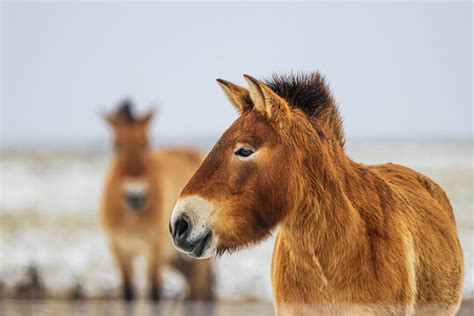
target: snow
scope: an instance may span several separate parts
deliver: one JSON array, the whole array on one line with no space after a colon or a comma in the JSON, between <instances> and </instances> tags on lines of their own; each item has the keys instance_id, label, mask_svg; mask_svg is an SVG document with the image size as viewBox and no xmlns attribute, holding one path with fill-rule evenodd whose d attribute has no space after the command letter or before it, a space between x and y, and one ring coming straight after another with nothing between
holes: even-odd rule
<instances>
[{"instance_id":1,"label":"snow","mask_svg":"<svg viewBox=\"0 0 474 316\"><path fill-rule=\"evenodd\" d=\"M105 297L117 295L120 282L108 249L106 240L98 224L97 212L107 163L107 155L67 155L61 154L39 155L14 154L1 156L0 166L0 283L11 293L24 279L26 271L31 264L38 268L48 293L65 297L79 284L84 294L88 297ZM474 203L472 149L470 142L458 143L433 143L417 144L400 142L393 144L360 142L347 148L352 159L367 163L380 163L390 161L406 165L428 175L446 190L456 212L459 232L465 255L465 275L464 298L474 297L474 219L472 214ZM246 299L271 300L270 267L274 238L272 237L255 247L216 259L215 269L218 297L224 299ZM179 297L187 289L182 277L176 271L168 270L164 272L165 297ZM145 287L143 261L137 261L137 282L142 291Z\"/></svg>"}]
</instances>

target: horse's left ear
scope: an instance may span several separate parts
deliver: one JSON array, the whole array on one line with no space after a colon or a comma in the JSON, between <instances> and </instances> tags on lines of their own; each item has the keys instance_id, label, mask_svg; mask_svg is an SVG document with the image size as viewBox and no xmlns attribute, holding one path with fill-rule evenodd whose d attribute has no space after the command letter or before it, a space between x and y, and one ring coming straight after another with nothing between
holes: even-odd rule
<instances>
[{"instance_id":1,"label":"horse's left ear","mask_svg":"<svg viewBox=\"0 0 474 316\"><path fill-rule=\"evenodd\" d=\"M254 78L249 75L244 75L244 78L248 81L249 85L249 89L250 97L254 105L254 109L271 119L273 119L286 116L290 114L291 110L287 102L273 91L273 90L264 83Z\"/></svg>"},{"instance_id":2,"label":"horse's left ear","mask_svg":"<svg viewBox=\"0 0 474 316\"><path fill-rule=\"evenodd\" d=\"M148 113L137 119L138 122L144 124L149 124L152 120L154 117L156 113L156 109L153 108L149 110Z\"/></svg>"},{"instance_id":3,"label":"horse's left ear","mask_svg":"<svg viewBox=\"0 0 474 316\"><path fill-rule=\"evenodd\" d=\"M115 115L107 113L101 113L100 115L106 123L107 122L110 126L115 127L117 124L117 120Z\"/></svg>"}]
</instances>

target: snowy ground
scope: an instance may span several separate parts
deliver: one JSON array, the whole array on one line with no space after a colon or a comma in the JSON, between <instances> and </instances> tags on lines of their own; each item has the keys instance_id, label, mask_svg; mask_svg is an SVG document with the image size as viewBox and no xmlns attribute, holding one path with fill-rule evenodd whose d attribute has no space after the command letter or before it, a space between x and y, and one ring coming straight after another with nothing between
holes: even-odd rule
<instances>
[{"instance_id":1,"label":"snowy ground","mask_svg":"<svg viewBox=\"0 0 474 316\"><path fill-rule=\"evenodd\" d=\"M0 296L14 296L26 281L25 276L28 267L33 266L37 269L50 296L67 297L79 292L86 297L116 297L119 282L103 235L97 223L97 209L107 161L106 155L66 154L14 154L2 153L0 164ZM394 162L406 165L424 173L440 184L447 192L455 209L461 241L464 247L466 268L464 298L474 297L474 205L472 145L468 142L439 142L417 143L392 142L388 143L360 142L348 146L348 153L354 160L369 163ZM271 238L258 246L229 256L225 255L216 262L217 291L219 298L227 300L243 299L268 301L271 297L270 276L270 261L274 239ZM170 297L179 296L184 285L182 277L172 271L166 271L165 276L165 294ZM144 276L138 273L138 282L143 289Z\"/></svg>"}]
</instances>

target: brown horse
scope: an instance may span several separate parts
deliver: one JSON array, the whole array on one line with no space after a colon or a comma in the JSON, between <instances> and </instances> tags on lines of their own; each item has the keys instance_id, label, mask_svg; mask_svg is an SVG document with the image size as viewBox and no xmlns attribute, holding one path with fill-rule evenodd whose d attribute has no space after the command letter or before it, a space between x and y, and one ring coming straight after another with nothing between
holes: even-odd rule
<instances>
[{"instance_id":1,"label":"brown horse","mask_svg":"<svg viewBox=\"0 0 474 316\"><path fill-rule=\"evenodd\" d=\"M145 256L147 260L147 277L150 298L157 301L161 296L161 270L164 265L170 265L183 273L190 288L189 299L211 299L212 282L211 267L209 260L201 262L191 262L172 247L168 232L168 219L181 190L203 160L199 152L189 149L174 149L151 151L148 138L148 126L153 116L152 112L142 117L137 117L132 114L130 104L125 102L116 112L106 116L106 121L113 127L115 139L115 154L111 163L103 197L101 212L101 221L106 231L112 252L115 258L122 277L123 297L128 300L134 299L132 276L133 259L139 255Z\"/></svg>"},{"instance_id":2,"label":"brown horse","mask_svg":"<svg viewBox=\"0 0 474 316\"><path fill-rule=\"evenodd\" d=\"M249 90L223 80L217 81L241 115L220 139L183 190L171 217L172 237L177 248L195 258L206 258L253 244L269 236L271 230L279 224L272 264L272 284L277 314L353 314L362 315L404 314L454 314L459 307L463 280L463 257L457 234L453 211L445 192L429 178L408 168L390 163L370 166L354 162L345 154L342 121L329 89L320 75L316 73L311 75L276 76L264 83L246 75Z\"/></svg>"}]
</instances>

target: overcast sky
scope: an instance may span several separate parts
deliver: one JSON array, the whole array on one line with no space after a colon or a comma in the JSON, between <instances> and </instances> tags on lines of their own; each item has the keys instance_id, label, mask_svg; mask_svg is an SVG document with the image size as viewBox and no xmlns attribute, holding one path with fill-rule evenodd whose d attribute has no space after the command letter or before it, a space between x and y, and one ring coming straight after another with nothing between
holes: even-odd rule
<instances>
[{"instance_id":1,"label":"overcast sky","mask_svg":"<svg viewBox=\"0 0 474 316\"><path fill-rule=\"evenodd\" d=\"M236 114L215 83L215 78L223 78L244 85L243 72L259 77L279 72L319 70L326 76L343 114L348 138L405 138L472 137L472 70L472 7L471 3L443 4L365 4L203 3L186 4L158 3L78 3L74 4L44 3L2 3L1 24L2 46L1 53L1 141L3 145L46 142L77 143L109 138L108 131L98 114L125 96L132 97L143 111L152 103L159 106L159 116L153 128L153 136L159 138L186 138L219 135L236 118Z\"/></svg>"}]
</instances>

